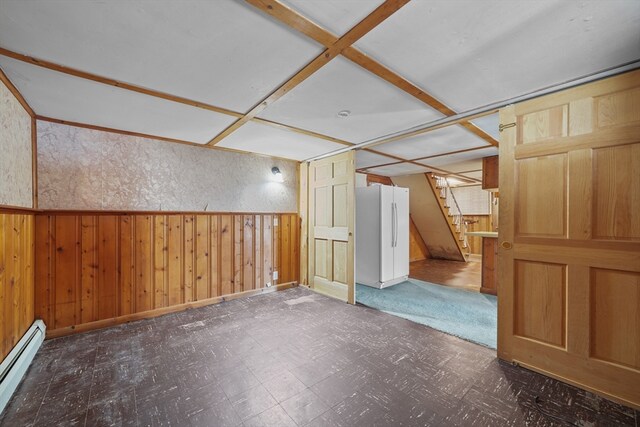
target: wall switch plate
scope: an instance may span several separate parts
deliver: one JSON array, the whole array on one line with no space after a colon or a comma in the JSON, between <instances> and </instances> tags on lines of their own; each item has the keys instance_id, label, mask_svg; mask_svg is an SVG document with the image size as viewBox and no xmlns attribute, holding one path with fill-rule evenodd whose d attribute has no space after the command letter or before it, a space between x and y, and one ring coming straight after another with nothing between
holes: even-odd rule
<instances>
[{"instance_id":1,"label":"wall switch plate","mask_svg":"<svg viewBox=\"0 0 640 427\"><path fill-rule=\"evenodd\" d=\"M278 226L278 217L275 217L274 220L274 226Z\"/></svg>"},{"instance_id":2,"label":"wall switch plate","mask_svg":"<svg viewBox=\"0 0 640 427\"><path fill-rule=\"evenodd\" d=\"M274 271L273 274L273 279L274 281L278 279L278 271Z\"/></svg>"}]
</instances>

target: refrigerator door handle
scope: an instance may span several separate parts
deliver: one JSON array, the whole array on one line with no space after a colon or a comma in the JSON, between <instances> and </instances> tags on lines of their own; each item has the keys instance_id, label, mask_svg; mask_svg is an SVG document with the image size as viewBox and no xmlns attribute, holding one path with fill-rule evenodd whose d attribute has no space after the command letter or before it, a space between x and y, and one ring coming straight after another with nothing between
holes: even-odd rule
<instances>
[{"instance_id":1,"label":"refrigerator door handle","mask_svg":"<svg viewBox=\"0 0 640 427\"><path fill-rule=\"evenodd\" d=\"M392 246L397 247L398 235L398 214L397 205L394 201L393 206L394 204L394 213L395 211L394 218L395 238L394 245Z\"/></svg>"},{"instance_id":2,"label":"refrigerator door handle","mask_svg":"<svg viewBox=\"0 0 640 427\"><path fill-rule=\"evenodd\" d=\"M392 201L391 206L391 247L394 247L395 237L395 226L394 228L395 220L395 213L394 204Z\"/></svg>"}]
</instances>

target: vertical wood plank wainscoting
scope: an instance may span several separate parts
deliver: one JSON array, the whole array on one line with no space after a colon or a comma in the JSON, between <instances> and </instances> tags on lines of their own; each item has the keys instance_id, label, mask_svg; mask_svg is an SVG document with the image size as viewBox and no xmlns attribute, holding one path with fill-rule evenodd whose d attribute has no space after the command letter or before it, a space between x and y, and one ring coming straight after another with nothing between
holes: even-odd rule
<instances>
[{"instance_id":1,"label":"vertical wood plank wainscoting","mask_svg":"<svg viewBox=\"0 0 640 427\"><path fill-rule=\"evenodd\" d=\"M120 213L76 212L45 212L36 216L36 269L35 314L46 322L48 338L63 335L218 302L227 298L263 292L270 285L269 291L290 286L299 278L299 223L297 214L183 213Z\"/></svg>"},{"instance_id":2,"label":"vertical wood plank wainscoting","mask_svg":"<svg viewBox=\"0 0 640 427\"><path fill-rule=\"evenodd\" d=\"M33 213L0 212L0 362L5 358L28 329L34 321L34 219Z\"/></svg>"}]
</instances>

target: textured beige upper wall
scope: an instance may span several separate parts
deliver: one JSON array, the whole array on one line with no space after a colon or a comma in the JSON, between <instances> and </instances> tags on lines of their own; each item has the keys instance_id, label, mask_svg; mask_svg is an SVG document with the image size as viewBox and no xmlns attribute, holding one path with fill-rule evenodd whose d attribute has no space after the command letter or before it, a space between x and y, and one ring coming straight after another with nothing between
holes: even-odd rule
<instances>
[{"instance_id":1,"label":"textured beige upper wall","mask_svg":"<svg viewBox=\"0 0 640 427\"><path fill-rule=\"evenodd\" d=\"M0 205L5 205L29 208L33 208L32 172L31 117L5 85L0 80Z\"/></svg>"},{"instance_id":2,"label":"textured beige upper wall","mask_svg":"<svg viewBox=\"0 0 640 427\"><path fill-rule=\"evenodd\" d=\"M38 121L38 176L39 208L44 209L96 210L205 211L244 212L297 212L297 162L272 159L260 156L206 149L198 147ZM284 174L285 183L273 183L271 169L277 165Z\"/></svg>"}]
</instances>

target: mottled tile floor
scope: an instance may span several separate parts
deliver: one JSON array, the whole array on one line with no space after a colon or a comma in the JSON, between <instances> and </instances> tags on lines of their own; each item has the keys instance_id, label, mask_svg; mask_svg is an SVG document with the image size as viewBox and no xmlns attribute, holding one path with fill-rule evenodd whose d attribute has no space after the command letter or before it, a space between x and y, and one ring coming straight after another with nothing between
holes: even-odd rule
<instances>
[{"instance_id":1,"label":"mottled tile floor","mask_svg":"<svg viewBox=\"0 0 640 427\"><path fill-rule=\"evenodd\" d=\"M360 306L351 306L315 294L301 287L285 291L239 300L45 342L0 421L1 426L59 425L122 426L426 426L431 425L530 426L568 425L549 420L535 408L534 397L539 395L547 412L570 420L575 425L637 425L638 413L584 391L497 360L493 351L414 323Z\"/></svg>"}]
</instances>

